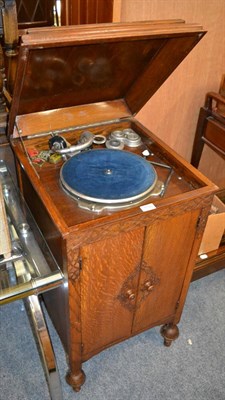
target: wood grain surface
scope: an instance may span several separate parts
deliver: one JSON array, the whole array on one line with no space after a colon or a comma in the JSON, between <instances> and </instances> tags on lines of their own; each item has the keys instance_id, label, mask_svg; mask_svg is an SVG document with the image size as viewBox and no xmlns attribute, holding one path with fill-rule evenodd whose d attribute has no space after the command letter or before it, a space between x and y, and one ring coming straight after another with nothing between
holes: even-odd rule
<instances>
[{"instance_id":1,"label":"wood grain surface","mask_svg":"<svg viewBox=\"0 0 225 400\"><path fill-rule=\"evenodd\" d=\"M137 303L140 304L136 311L134 320L133 331L137 332L147 328L166 316L175 314L177 302L179 299L191 250L191 244L194 239L197 219L199 214L198 209L191 212L157 223L147 226L143 255L143 264L145 268L142 268L138 292L138 298ZM150 290L148 296L141 301L140 297L149 290L148 281L154 286ZM157 279L147 273L146 266L156 275ZM189 247L189 251L185 250Z\"/></svg>"},{"instance_id":2,"label":"wood grain surface","mask_svg":"<svg viewBox=\"0 0 225 400\"><path fill-rule=\"evenodd\" d=\"M83 262L81 282L81 302L82 336L84 356L105 347L109 344L127 337L131 334L133 315L132 308L127 307L126 299L121 299L121 292L123 288L124 281L129 277L126 288L127 292L131 290L135 298L129 300L129 293L127 293L127 301L135 305L136 299L138 278L141 260L143 238L144 234L144 228L135 229L135 230L118 235L110 239L99 241L91 245L86 246L81 249L81 254Z\"/></svg>"}]
</instances>

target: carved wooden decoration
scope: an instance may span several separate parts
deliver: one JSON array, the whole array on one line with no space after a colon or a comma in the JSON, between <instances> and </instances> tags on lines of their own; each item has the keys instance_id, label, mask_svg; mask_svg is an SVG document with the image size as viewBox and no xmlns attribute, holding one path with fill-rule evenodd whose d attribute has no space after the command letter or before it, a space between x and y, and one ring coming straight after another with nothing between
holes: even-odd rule
<instances>
[{"instance_id":1,"label":"carved wooden decoration","mask_svg":"<svg viewBox=\"0 0 225 400\"><path fill-rule=\"evenodd\" d=\"M70 249L68 253L68 260L69 264L68 275L69 280L70 280L74 283L78 278L80 274L81 266L81 260L79 256L77 256L77 252L71 249Z\"/></svg>"},{"instance_id":2,"label":"carved wooden decoration","mask_svg":"<svg viewBox=\"0 0 225 400\"><path fill-rule=\"evenodd\" d=\"M151 293L160 282L160 280L157 276L153 269L144 262L143 261L142 267L138 266L130 276L125 281L117 298L121 303L125 307L131 311L138 308L141 304ZM137 277L140 273L140 269L142 272L142 278L145 281L141 285L139 295L137 301L137 297L135 284Z\"/></svg>"},{"instance_id":3,"label":"carved wooden decoration","mask_svg":"<svg viewBox=\"0 0 225 400\"><path fill-rule=\"evenodd\" d=\"M126 308L130 311L134 311L136 304L136 296L137 298L136 291L136 283L137 275L139 275L140 270L140 266L137 266L137 267L133 272L125 281L123 285L117 298L125 308Z\"/></svg>"}]
</instances>

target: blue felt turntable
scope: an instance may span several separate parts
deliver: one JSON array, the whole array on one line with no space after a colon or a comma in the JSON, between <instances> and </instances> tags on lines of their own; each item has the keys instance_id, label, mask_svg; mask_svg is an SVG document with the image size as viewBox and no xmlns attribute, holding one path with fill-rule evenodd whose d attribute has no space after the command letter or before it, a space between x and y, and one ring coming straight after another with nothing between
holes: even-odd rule
<instances>
[{"instance_id":1,"label":"blue felt turntable","mask_svg":"<svg viewBox=\"0 0 225 400\"><path fill-rule=\"evenodd\" d=\"M157 175L153 166L142 157L130 152L118 150L106 149L98 149L96 150L91 150L79 153L68 160L62 167L60 173L60 179L62 186L66 192L78 200L83 200L87 202L91 202L92 207L88 207L95 211L93 204L100 203L108 205L108 209L110 204L117 205L134 202L147 196L153 189L157 180Z\"/></svg>"}]
</instances>

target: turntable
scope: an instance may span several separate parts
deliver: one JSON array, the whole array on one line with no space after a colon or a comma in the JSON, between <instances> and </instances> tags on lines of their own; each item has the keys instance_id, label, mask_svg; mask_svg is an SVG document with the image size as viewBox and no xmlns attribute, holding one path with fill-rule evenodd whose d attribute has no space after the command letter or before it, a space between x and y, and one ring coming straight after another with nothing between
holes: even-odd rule
<instances>
[{"instance_id":1,"label":"turntable","mask_svg":"<svg viewBox=\"0 0 225 400\"><path fill-rule=\"evenodd\" d=\"M103 149L99 150L93 150L81 153L68 160L62 167L60 173L60 179L62 186L66 192L78 201L78 205L82 208L86 208L92 211L101 211L104 209L112 209L114 210L131 207L140 203L151 194L152 196L157 180L157 175L153 166L144 159L135 154L120 150Z\"/></svg>"},{"instance_id":2,"label":"turntable","mask_svg":"<svg viewBox=\"0 0 225 400\"><path fill-rule=\"evenodd\" d=\"M178 323L182 312L194 265L213 195L216 190L214 185L134 118L136 114L198 42L205 33L200 25L176 21L89 25L59 28L41 28L28 31L22 38L18 60L17 74L9 121L10 140L16 157L20 188L53 254L65 276L66 285L44 295L45 304L62 341L69 360L68 382L77 391L84 382L85 376L82 370L82 363L106 348L154 326L163 325L161 331L166 346L178 337Z\"/></svg>"}]
</instances>

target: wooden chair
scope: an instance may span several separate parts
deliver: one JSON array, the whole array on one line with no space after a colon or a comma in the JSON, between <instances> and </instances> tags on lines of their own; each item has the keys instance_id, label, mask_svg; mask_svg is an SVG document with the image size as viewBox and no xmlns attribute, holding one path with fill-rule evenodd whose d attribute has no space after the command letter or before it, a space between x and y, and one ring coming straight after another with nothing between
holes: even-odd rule
<instances>
[{"instance_id":1,"label":"wooden chair","mask_svg":"<svg viewBox=\"0 0 225 400\"><path fill-rule=\"evenodd\" d=\"M211 148L218 154L225 159L225 76L224 74L222 81L220 89L220 93L211 92L207 93L205 102L204 106L200 110L197 126L192 153L191 164L198 167L203 149L205 143Z\"/></svg>"},{"instance_id":2,"label":"wooden chair","mask_svg":"<svg viewBox=\"0 0 225 400\"><path fill-rule=\"evenodd\" d=\"M225 75L223 75L219 93L211 92L207 93L204 106L200 109L193 148L191 163L196 167L198 167L204 146L206 144L220 156L225 160ZM209 253L206 259L197 258L192 280L195 280L217 271L225 267L225 235L223 235L219 248ZM216 195L225 203L225 189L222 188Z\"/></svg>"}]
</instances>

